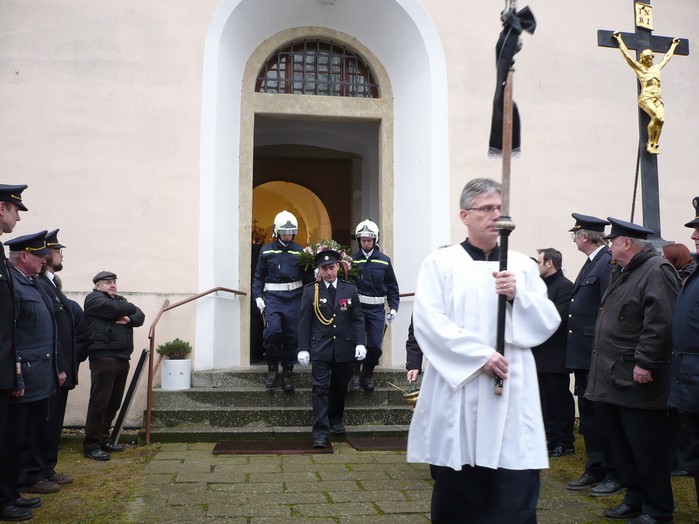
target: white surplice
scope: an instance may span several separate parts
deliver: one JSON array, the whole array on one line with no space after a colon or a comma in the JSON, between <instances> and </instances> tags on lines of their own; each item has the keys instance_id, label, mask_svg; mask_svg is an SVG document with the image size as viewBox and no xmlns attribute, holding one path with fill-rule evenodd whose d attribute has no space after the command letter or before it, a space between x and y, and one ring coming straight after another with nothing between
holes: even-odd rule
<instances>
[{"instance_id":1,"label":"white surplice","mask_svg":"<svg viewBox=\"0 0 699 524\"><path fill-rule=\"evenodd\" d=\"M409 462L422 462L459 469L464 465L517 470L548 468L548 458L535 363L530 348L547 340L560 325L560 317L554 305L547 297L547 290L536 265L529 257L511 250L508 254L508 270L516 274L516 298L506 306L505 358L510 362L501 397L494 394L494 379L481 369L495 350L498 300L492 273L500 268L498 262L474 261L461 245L457 244L434 252L424 261L418 276L413 316L415 336L428 362L424 374L418 400L409 430L407 458Z\"/></svg>"}]
</instances>

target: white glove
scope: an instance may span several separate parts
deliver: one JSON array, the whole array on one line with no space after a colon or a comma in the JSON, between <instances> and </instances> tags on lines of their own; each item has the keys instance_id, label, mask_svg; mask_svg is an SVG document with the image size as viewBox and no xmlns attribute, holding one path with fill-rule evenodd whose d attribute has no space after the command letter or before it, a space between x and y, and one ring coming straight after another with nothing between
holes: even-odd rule
<instances>
[{"instance_id":1,"label":"white glove","mask_svg":"<svg viewBox=\"0 0 699 524\"><path fill-rule=\"evenodd\" d=\"M262 297L258 297L256 300L256 304L261 313L264 311L265 307L265 303Z\"/></svg>"},{"instance_id":2,"label":"white glove","mask_svg":"<svg viewBox=\"0 0 699 524\"><path fill-rule=\"evenodd\" d=\"M389 324L395 319L397 311L393 309L392 308L386 316L386 323Z\"/></svg>"},{"instance_id":3,"label":"white glove","mask_svg":"<svg viewBox=\"0 0 699 524\"><path fill-rule=\"evenodd\" d=\"M310 355L308 351L300 351L297 356L299 364L304 367L308 366L308 365L310 361Z\"/></svg>"},{"instance_id":4,"label":"white glove","mask_svg":"<svg viewBox=\"0 0 699 524\"><path fill-rule=\"evenodd\" d=\"M357 345L355 349L355 359L359 361L361 361L365 359L367 354L367 351L364 345Z\"/></svg>"}]
</instances>

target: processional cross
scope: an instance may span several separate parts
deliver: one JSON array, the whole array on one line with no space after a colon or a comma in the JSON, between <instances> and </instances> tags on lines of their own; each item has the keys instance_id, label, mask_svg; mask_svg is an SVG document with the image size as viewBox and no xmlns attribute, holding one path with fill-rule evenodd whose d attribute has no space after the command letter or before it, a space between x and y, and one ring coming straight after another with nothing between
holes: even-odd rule
<instances>
[{"instance_id":1,"label":"processional cross","mask_svg":"<svg viewBox=\"0 0 699 524\"><path fill-rule=\"evenodd\" d=\"M656 233L657 237L661 238L659 199L658 168L657 158L658 150L658 141L664 118L663 104L660 95L660 84L659 71L673 55L689 55L689 40L653 35L653 16L650 1L640 2L633 0L636 31L632 33L598 30L598 46L620 48L626 59L638 76L639 111L639 143L638 156L641 173L643 225ZM665 53L665 57L659 64L654 66L652 52ZM628 49L636 50L636 61L629 55Z\"/></svg>"}]
</instances>

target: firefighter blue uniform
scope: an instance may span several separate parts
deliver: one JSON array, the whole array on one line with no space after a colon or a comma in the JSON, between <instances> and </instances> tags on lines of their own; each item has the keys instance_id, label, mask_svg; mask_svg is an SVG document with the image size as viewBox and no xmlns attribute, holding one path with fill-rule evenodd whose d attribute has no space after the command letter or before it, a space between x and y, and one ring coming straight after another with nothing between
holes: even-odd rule
<instances>
[{"instance_id":1,"label":"firefighter blue uniform","mask_svg":"<svg viewBox=\"0 0 699 524\"><path fill-rule=\"evenodd\" d=\"M357 364L351 387L356 392L359 388L358 379L361 374L361 387L368 391L373 390L373 384L370 379L382 353L382 344L384 331L386 304L390 310L398 310L400 300L398 283L389 257L380 251L375 244L368 258L362 249L358 250L353 256L354 263L359 269L359 276L355 283L357 288L365 323L367 356L360 371Z\"/></svg>"},{"instance_id":2,"label":"firefighter blue uniform","mask_svg":"<svg viewBox=\"0 0 699 524\"><path fill-rule=\"evenodd\" d=\"M252 290L254 299L264 298L266 322L263 333L265 351L270 373L267 388L275 387L277 380L277 366L280 361L284 370L289 376L297 357L299 315L305 272L300 262L302 247L293 241L286 244L277 239L261 249L255 273Z\"/></svg>"}]
</instances>

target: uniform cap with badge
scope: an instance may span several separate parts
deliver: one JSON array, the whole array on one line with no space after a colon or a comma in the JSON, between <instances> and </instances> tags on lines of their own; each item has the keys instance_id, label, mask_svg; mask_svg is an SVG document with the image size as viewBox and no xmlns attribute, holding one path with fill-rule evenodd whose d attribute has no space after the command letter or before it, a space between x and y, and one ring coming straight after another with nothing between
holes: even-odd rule
<instances>
[{"instance_id":1,"label":"uniform cap with badge","mask_svg":"<svg viewBox=\"0 0 699 524\"><path fill-rule=\"evenodd\" d=\"M51 231L46 234L46 246L50 249L62 249L68 247L61 244L58 240L57 234L58 236L59 229L54 229L56 230Z\"/></svg>"},{"instance_id":2,"label":"uniform cap with badge","mask_svg":"<svg viewBox=\"0 0 699 524\"><path fill-rule=\"evenodd\" d=\"M607 217L612 227L610 233L603 238L609 240L621 236L646 240L649 235L651 236L655 234L654 231L642 226L611 217Z\"/></svg>"},{"instance_id":3,"label":"uniform cap with badge","mask_svg":"<svg viewBox=\"0 0 699 524\"><path fill-rule=\"evenodd\" d=\"M324 250L317 253L314 259L317 266L320 267L336 263L341 260L341 255L337 251L330 249Z\"/></svg>"},{"instance_id":4,"label":"uniform cap with badge","mask_svg":"<svg viewBox=\"0 0 699 524\"><path fill-rule=\"evenodd\" d=\"M604 232L605 226L609 225L609 221L592 216L575 213L570 214L576 221L575 225L568 232L574 232L580 230L586 230L591 231Z\"/></svg>"},{"instance_id":5,"label":"uniform cap with badge","mask_svg":"<svg viewBox=\"0 0 699 524\"><path fill-rule=\"evenodd\" d=\"M51 253L51 250L46 247L46 240L45 240L47 231L44 230L36 233L25 235L8 240L4 243L10 248L10 252L27 252L36 255L46 255Z\"/></svg>"},{"instance_id":6,"label":"uniform cap with badge","mask_svg":"<svg viewBox=\"0 0 699 524\"><path fill-rule=\"evenodd\" d=\"M0 184L0 201L11 202L18 206L19 210L28 211L27 207L23 204L22 199L21 193L29 186L25 185L16 185Z\"/></svg>"},{"instance_id":7,"label":"uniform cap with badge","mask_svg":"<svg viewBox=\"0 0 699 524\"><path fill-rule=\"evenodd\" d=\"M692 228L698 228L699 226L699 196L698 196L693 199L692 204L695 210L695 218L689 222L685 224L685 227Z\"/></svg>"}]
</instances>

